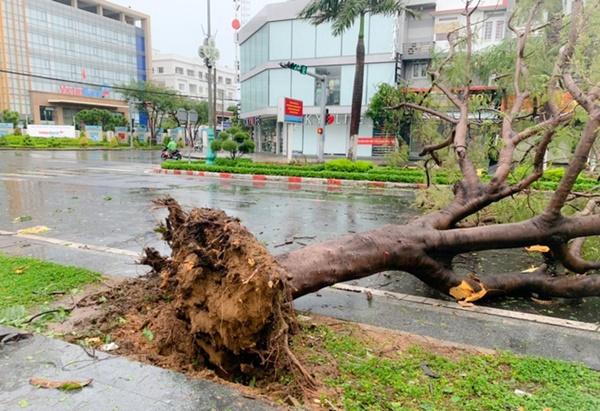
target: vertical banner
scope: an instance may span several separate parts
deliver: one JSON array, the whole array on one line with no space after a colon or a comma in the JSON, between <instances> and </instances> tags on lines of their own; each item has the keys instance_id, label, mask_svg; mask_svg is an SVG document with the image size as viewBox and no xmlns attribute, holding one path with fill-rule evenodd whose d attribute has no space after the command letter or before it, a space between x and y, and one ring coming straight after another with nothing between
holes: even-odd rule
<instances>
[{"instance_id":1,"label":"vertical banner","mask_svg":"<svg viewBox=\"0 0 600 411\"><path fill-rule=\"evenodd\" d=\"M101 126L91 125L86 125L85 127L85 131L87 135L87 137L91 140L98 142L102 140L102 128Z\"/></svg>"},{"instance_id":2,"label":"vertical banner","mask_svg":"<svg viewBox=\"0 0 600 411\"><path fill-rule=\"evenodd\" d=\"M14 128L12 123L0 123L0 137L7 135L13 134L14 132Z\"/></svg>"}]
</instances>

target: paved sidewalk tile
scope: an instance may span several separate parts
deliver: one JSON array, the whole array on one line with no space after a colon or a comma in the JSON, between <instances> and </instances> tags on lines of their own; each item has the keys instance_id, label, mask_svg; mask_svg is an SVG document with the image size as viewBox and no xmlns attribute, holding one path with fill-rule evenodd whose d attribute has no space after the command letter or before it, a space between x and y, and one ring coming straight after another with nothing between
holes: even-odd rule
<instances>
[{"instance_id":1,"label":"paved sidewalk tile","mask_svg":"<svg viewBox=\"0 0 600 411\"><path fill-rule=\"evenodd\" d=\"M263 402L247 398L230 388L205 380L191 380L181 374L119 357L97 352L98 360L92 359L78 346L37 335L29 339L0 346L0 410L10 411L27 409L31 410L92 411L122 410L126 411L149 410L266 410L276 409ZM40 377L55 380L78 380L93 379L92 384L76 392L64 392L59 390L36 388L28 383L31 377ZM0 327L0 334L11 333L17 330Z\"/></svg>"}]
</instances>

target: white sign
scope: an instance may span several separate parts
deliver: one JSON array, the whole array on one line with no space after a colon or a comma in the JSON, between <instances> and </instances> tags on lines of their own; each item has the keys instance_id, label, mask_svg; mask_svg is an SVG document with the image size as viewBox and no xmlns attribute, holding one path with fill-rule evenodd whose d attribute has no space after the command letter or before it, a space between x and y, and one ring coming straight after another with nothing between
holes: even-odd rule
<instances>
[{"instance_id":1,"label":"white sign","mask_svg":"<svg viewBox=\"0 0 600 411\"><path fill-rule=\"evenodd\" d=\"M44 137L46 138L59 137L76 138L76 133L75 126L59 125L31 125L31 124L27 126L27 135L34 137Z\"/></svg>"}]
</instances>

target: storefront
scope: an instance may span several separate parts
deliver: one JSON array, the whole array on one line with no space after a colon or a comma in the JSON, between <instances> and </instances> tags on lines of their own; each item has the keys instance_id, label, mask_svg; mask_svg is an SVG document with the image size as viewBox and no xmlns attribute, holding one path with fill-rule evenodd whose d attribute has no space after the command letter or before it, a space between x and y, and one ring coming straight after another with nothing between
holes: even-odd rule
<instances>
[{"instance_id":1,"label":"storefront","mask_svg":"<svg viewBox=\"0 0 600 411\"><path fill-rule=\"evenodd\" d=\"M69 92L58 94L32 91L30 94L32 107L33 123L38 124L46 124L73 125L75 116L79 111L94 108L107 110L123 114L126 118L129 115L127 101L119 100L108 98L104 98L102 94L98 97L90 92L85 93L83 88L69 86L68 88L61 88L61 91L65 90Z\"/></svg>"}]
</instances>

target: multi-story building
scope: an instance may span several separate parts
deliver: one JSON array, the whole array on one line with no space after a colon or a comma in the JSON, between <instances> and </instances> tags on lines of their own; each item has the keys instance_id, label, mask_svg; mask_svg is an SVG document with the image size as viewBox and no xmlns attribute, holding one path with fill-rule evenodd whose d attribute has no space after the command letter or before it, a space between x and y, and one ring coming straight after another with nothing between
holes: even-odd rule
<instances>
[{"instance_id":1,"label":"multi-story building","mask_svg":"<svg viewBox=\"0 0 600 411\"><path fill-rule=\"evenodd\" d=\"M309 21L296 18L310 0L290 0L286 2L267 5L239 31L241 54L241 117L254 126L258 150L284 154L290 132L284 133L282 124L277 122L278 103L282 97L290 97L304 101L305 120L303 125L292 127L291 144L294 152L311 155L316 153L320 90L313 78L278 66L280 62L289 61L308 66L310 71L328 76L328 92L327 106L335 121L326 127L325 153L335 155L347 153L353 83L355 68L355 52L358 29L356 25L339 36L333 36L330 24L313 25ZM408 0L407 5L416 13L404 13L398 16L369 15L366 19L365 36L365 72L363 96L363 112L381 83L404 83L413 88L429 86L427 71L434 49L443 50L448 47L446 33L464 23L464 2L460 0ZM509 3L505 0L482 0L479 11L473 17L475 21L483 20L478 26L478 47L486 47L503 39L506 33L506 16ZM358 156L371 156L380 152L370 139L359 139ZM361 122L360 137L372 137L374 133L372 122L365 116Z\"/></svg>"},{"instance_id":2,"label":"multi-story building","mask_svg":"<svg viewBox=\"0 0 600 411\"><path fill-rule=\"evenodd\" d=\"M7 109L19 112L23 119L30 122L46 124L73 124L73 118L79 110L91 108L103 108L127 114L127 104L112 86L149 79L151 72L150 18L145 14L101 0L0 0L0 86L0 110Z\"/></svg>"},{"instance_id":3,"label":"multi-story building","mask_svg":"<svg viewBox=\"0 0 600 411\"><path fill-rule=\"evenodd\" d=\"M199 58L192 58L171 54L162 54L156 51L153 54L152 70L153 68L153 82L172 89L183 95L202 100L208 100L208 76L207 69L203 61ZM225 112L229 106L236 105L239 101L239 85L236 79L236 75L234 70L227 67L217 67L216 83L217 87L216 97L217 111Z\"/></svg>"}]
</instances>

